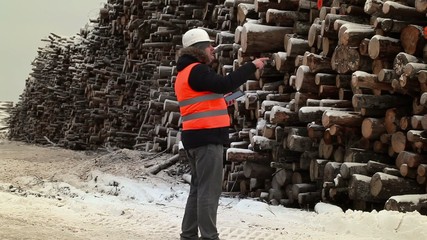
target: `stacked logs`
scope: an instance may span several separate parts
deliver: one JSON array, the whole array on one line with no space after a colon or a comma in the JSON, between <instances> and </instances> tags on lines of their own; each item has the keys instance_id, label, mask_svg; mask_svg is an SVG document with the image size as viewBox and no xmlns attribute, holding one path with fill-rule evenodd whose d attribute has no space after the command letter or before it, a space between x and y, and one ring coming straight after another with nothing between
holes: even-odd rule
<instances>
[{"instance_id":1,"label":"stacked logs","mask_svg":"<svg viewBox=\"0 0 427 240\"><path fill-rule=\"evenodd\" d=\"M227 152L227 160L231 163L224 171L224 190L237 191L259 197L271 202L303 207L310 206L320 200L337 203L344 207L365 210L384 207L384 203L392 196L406 194L419 194L420 199L425 199L425 166L423 161L411 162L409 155L416 154L418 159L425 159L424 130L421 124L426 111L422 97L425 87L423 76L426 68L423 50L425 43L422 27L426 24L425 11L417 11L414 6L407 6L388 1L379 3L350 1L343 3L334 2L317 10L316 3L299 1L293 8L289 3L281 5L282 1L254 1L235 6L238 16L238 25L235 31L235 44L239 44L237 65L254 56L271 56L271 67L258 74L242 88L247 94L234 104L233 122L241 126ZM418 207L401 208L394 198L394 209L404 211L423 208L423 201L419 200ZM277 83L274 88L265 89L267 83ZM273 172L270 178L262 174L269 172ZM264 4L271 4L271 8L263 8ZM271 160L266 162L267 154Z\"/></svg>"},{"instance_id":2,"label":"stacked logs","mask_svg":"<svg viewBox=\"0 0 427 240\"><path fill-rule=\"evenodd\" d=\"M12 139L44 144L53 143L63 147L74 149L95 149L101 147L134 148L150 151L176 151L179 140L179 112L172 87L176 46L180 41L182 33L195 26L202 26L211 19L216 19L212 5L206 2L156 1L120 1L110 0L101 8L98 19L92 19L88 26L80 30L79 36L71 39L64 38L52 33L47 39L42 39L48 43L44 48L39 48L38 55L33 62L34 68L27 81L26 88L16 108L16 113L10 122Z\"/></svg>"},{"instance_id":3,"label":"stacked logs","mask_svg":"<svg viewBox=\"0 0 427 240\"><path fill-rule=\"evenodd\" d=\"M173 87L176 74L174 63L183 32L192 27L204 27L215 41L217 62L212 67L219 73L225 75L255 57L265 56L270 58L269 64L261 71L257 71L241 88L246 94L238 99L230 109L232 124L223 175L223 190L258 197L273 204L310 208L318 201L332 202L346 208L365 210L384 208L405 211L422 210L426 191L425 154L427 97L424 93L427 80L424 32L426 6L421 0L408 3L385 1L331 1L318 8L316 2L306 0L288 1L262 0L232 0L220 1L216 4L205 1L175 1L110 0L100 11L99 19L93 21L94 29L82 29L79 43L68 44L69 40L53 35L48 38L49 45L40 50L24 93L11 122L11 137L17 140L45 143L48 139L65 147L76 149L93 149L101 146L128 147L150 151L178 151L180 118ZM419 194L419 204L408 204L407 199L395 195Z\"/></svg>"},{"instance_id":4,"label":"stacked logs","mask_svg":"<svg viewBox=\"0 0 427 240\"><path fill-rule=\"evenodd\" d=\"M0 138L4 138L6 137L9 130L8 123L9 116L10 116L13 109L13 105L14 105L12 101L0 101Z\"/></svg>"}]
</instances>

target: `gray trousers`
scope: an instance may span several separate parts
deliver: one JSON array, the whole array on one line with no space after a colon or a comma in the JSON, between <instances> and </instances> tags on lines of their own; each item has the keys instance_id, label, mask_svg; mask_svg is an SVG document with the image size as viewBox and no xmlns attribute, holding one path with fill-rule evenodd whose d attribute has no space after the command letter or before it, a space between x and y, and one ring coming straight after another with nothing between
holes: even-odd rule
<instances>
[{"instance_id":1,"label":"gray trousers","mask_svg":"<svg viewBox=\"0 0 427 240\"><path fill-rule=\"evenodd\" d=\"M187 201L181 228L182 227L181 240L194 240L199 239L198 235L198 230L200 230L201 237L200 239L206 239L219 240L216 224L218 204L222 189L223 150L223 146L218 144L210 144L208 145L188 150L187 151L187 155L190 163L192 176L189 195Z\"/></svg>"}]
</instances>

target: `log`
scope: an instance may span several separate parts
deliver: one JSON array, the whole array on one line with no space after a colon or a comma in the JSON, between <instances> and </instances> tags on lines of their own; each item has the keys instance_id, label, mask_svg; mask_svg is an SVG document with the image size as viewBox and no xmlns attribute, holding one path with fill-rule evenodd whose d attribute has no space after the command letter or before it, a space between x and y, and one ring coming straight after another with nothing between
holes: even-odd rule
<instances>
[{"instance_id":1,"label":"log","mask_svg":"<svg viewBox=\"0 0 427 240\"><path fill-rule=\"evenodd\" d=\"M406 137L404 133L400 131L398 131L392 134L391 143L392 148L395 153L399 153L407 149L407 141Z\"/></svg>"},{"instance_id":2,"label":"log","mask_svg":"<svg viewBox=\"0 0 427 240\"><path fill-rule=\"evenodd\" d=\"M375 35L370 39L368 47L369 58L370 56L372 59L381 58L388 58L393 57L397 54L403 50L401 43L399 39L389 37L380 35Z\"/></svg>"},{"instance_id":3,"label":"log","mask_svg":"<svg viewBox=\"0 0 427 240\"><path fill-rule=\"evenodd\" d=\"M338 34L339 42L339 43L345 46L352 47L358 47L363 39L368 38L370 38L375 35L375 31L372 26L368 25L361 24L349 23L347 22L340 26Z\"/></svg>"},{"instance_id":4,"label":"log","mask_svg":"<svg viewBox=\"0 0 427 240\"><path fill-rule=\"evenodd\" d=\"M412 152L408 151L400 151L396 158L396 167L399 168L402 164L406 164L409 166L407 167L415 168L422 164L427 164L427 156Z\"/></svg>"},{"instance_id":5,"label":"log","mask_svg":"<svg viewBox=\"0 0 427 240\"><path fill-rule=\"evenodd\" d=\"M378 81L378 78L376 74L372 74L362 71L357 71L353 72L352 77L351 84L352 82L352 87L357 89L360 88L366 88L376 90L389 91L393 90L393 87L388 83Z\"/></svg>"},{"instance_id":6,"label":"log","mask_svg":"<svg viewBox=\"0 0 427 240\"><path fill-rule=\"evenodd\" d=\"M386 132L386 129L384 123L384 119L372 118L364 118L361 126L362 136L368 139L379 139L379 138L382 134Z\"/></svg>"},{"instance_id":7,"label":"log","mask_svg":"<svg viewBox=\"0 0 427 240\"><path fill-rule=\"evenodd\" d=\"M319 157L327 159L330 159L332 156L334 148L334 145L330 142L328 142L324 139L326 138L325 136L320 140L318 148L319 153ZM325 130L324 136L325 135L327 135Z\"/></svg>"},{"instance_id":8,"label":"log","mask_svg":"<svg viewBox=\"0 0 427 240\"><path fill-rule=\"evenodd\" d=\"M418 12L423 13L427 13L427 2L424 0L416 0L415 3L415 7Z\"/></svg>"},{"instance_id":9,"label":"log","mask_svg":"<svg viewBox=\"0 0 427 240\"><path fill-rule=\"evenodd\" d=\"M266 22L269 24L274 24L278 26L281 26L292 27L294 23L295 22L299 20L307 21L309 20L309 16L307 12L294 11L290 11L274 9L268 9L266 12Z\"/></svg>"},{"instance_id":10,"label":"log","mask_svg":"<svg viewBox=\"0 0 427 240\"><path fill-rule=\"evenodd\" d=\"M393 69L396 73L399 76L403 74L404 66L409 63L422 63L423 61L419 58L411 54L404 52L400 52L395 56L393 64Z\"/></svg>"},{"instance_id":11,"label":"log","mask_svg":"<svg viewBox=\"0 0 427 240\"><path fill-rule=\"evenodd\" d=\"M368 172L367 163L361 163L349 162L345 162L341 164L340 171L342 178L346 179L350 179L352 175L356 174L367 175L368 175Z\"/></svg>"},{"instance_id":12,"label":"log","mask_svg":"<svg viewBox=\"0 0 427 240\"><path fill-rule=\"evenodd\" d=\"M392 158L391 157L384 154L376 153L370 150L368 150L357 148L350 148L346 150L345 158L344 161L347 162L351 162L366 163L370 161L371 160L376 161L381 163L385 163L389 164L390 163Z\"/></svg>"},{"instance_id":13,"label":"log","mask_svg":"<svg viewBox=\"0 0 427 240\"><path fill-rule=\"evenodd\" d=\"M310 50L310 47L308 43L308 40L294 37L290 37L292 38L289 38L285 46L284 45L287 55L291 57L295 57L299 55L303 55L305 52Z\"/></svg>"},{"instance_id":14,"label":"log","mask_svg":"<svg viewBox=\"0 0 427 240\"><path fill-rule=\"evenodd\" d=\"M417 171L417 175L420 176L424 177L427 176L427 164L420 164L419 166L418 164Z\"/></svg>"},{"instance_id":15,"label":"log","mask_svg":"<svg viewBox=\"0 0 427 240\"><path fill-rule=\"evenodd\" d=\"M318 203L321 199L321 195L320 191L315 191L317 192L309 192L299 193L298 196L298 204L299 204L301 208L313 208L317 202Z\"/></svg>"},{"instance_id":16,"label":"log","mask_svg":"<svg viewBox=\"0 0 427 240\"><path fill-rule=\"evenodd\" d=\"M292 172L291 170L281 169L277 169L273 174L273 179L274 177L279 185L279 186L283 186L287 184L291 183L292 177Z\"/></svg>"},{"instance_id":17,"label":"log","mask_svg":"<svg viewBox=\"0 0 427 240\"><path fill-rule=\"evenodd\" d=\"M234 148L247 149L250 143L249 141L241 141L237 142L231 142L230 144L230 148Z\"/></svg>"},{"instance_id":18,"label":"log","mask_svg":"<svg viewBox=\"0 0 427 240\"><path fill-rule=\"evenodd\" d=\"M253 136L251 140L251 143L255 151L265 151L272 150L277 144L278 143L274 140L270 139L266 137L260 136Z\"/></svg>"},{"instance_id":19,"label":"log","mask_svg":"<svg viewBox=\"0 0 427 240\"><path fill-rule=\"evenodd\" d=\"M327 37L323 36L319 41L318 39L318 48L322 50L322 53L320 53L324 56L331 57L333 54L338 44L338 40L331 37Z\"/></svg>"},{"instance_id":20,"label":"log","mask_svg":"<svg viewBox=\"0 0 427 240\"><path fill-rule=\"evenodd\" d=\"M406 136L408 141L411 142L416 142L427 143L426 132L423 130L408 130Z\"/></svg>"},{"instance_id":21,"label":"log","mask_svg":"<svg viewBox=\"0 0 427 240\"><path fill-rule=\"evenodd\" d=\"M267 100L263 100L261 103L261 107L257 109L259 109L261 114L263 114L268 111L272 111L270 110L275 106L280 106L284 107L289 104L287 103L289 102L277 101Z\"/></svg>"},{"instance_id":22,"label":"log","mask_svg":"<svg viewBox=\"0 0 427 240\"><path fill-rule=\"evenodd\" d=\"M254 19L258 18L258 15L256 11L255 10L255 5L250 3L241 3L237 5L237 24L239 25L243 25L246 21L247 17L249 19Z\"/></svg>"},{"instance_id":23,"label":"log","mask_svg":"<svg viewBox=\"0 0 427 240\"><path fill-rule=\"evenodd\" d=\"M393 62L392 58L389 58L379 57L375 59L373 59L372 64L372 73L378 75L381 70L384 69L388 69L392 68L393 64Z\"/></svg>"},{"instance_id":24,"label":"log","mask_svg":"<svg viewBox=\"0 0 427 240\"><path fill-rule=\"evenodd\" d=\"M392 196L408 194L418 194L425 193L425 189L421 186L414 180L395 176L389 174L383 173L378 172L373 175L370 184L371 193L374 197L379 199L386 200Z\"/></svg>"},{"instance_id":25,"label":"log","mask_svg":"<svg viewBox=\"0 0 427 240\"><path fill-rule=\"evenodd\" d=\"M325 110L322 116L322 125L325 127L329 127L335 124L340 125L351 127L360 127L363 121L363 118L359 113L355 112L345 111L329 110Z\"/></svg>"},{"instance_id":26,"label":"log","mask_svg":"<svg viewBox=\"0 0 427 240\"><path fill-rule=\"evenodd\" d=\"M384 123L387 133L392 134L398 131L399 130L401 130L400 125L400 119L405 116L409 115L411 110L406 107L402 106L403 107L395 108L388 108L385 113L384 122Z\"/></svg>"},{"instance_id":27,"label":"log","mask_svg":"<svg viewBox=\"0 0 427 240\"><path fill-rule=\"evenodd\" d=\"M403 28L411 24L423 25L422 24L422 20L416 21L417 20L411 21L404 21L391 18L377 17L374 22L374 27L378 28L385 32L386 33L390 34L391 33L401 33Z\"/></svg>"},{"instance_id":28,"label":"log","mask_svg":"<svg viewBox=\"0 0 427 240\"><path fill-rule=\"evenodd\" d=\"M294 172L293 171L291 182L292 180L292 184L307 183L311 182L310 181L309 173L308 171L304 171L300 169L296 169L300 166L296 166Z\"/></svg>"},{"instance_id":29,"label":"log","mask_svg":"<svg viewBox=\"0 0 427 240\"><path fill-rule=\"evenodd\" d=\"M378 81L382 82L391 83L393 79L397 79L399 77L393 69L384 69L384 68L380 70L377 75L378 75Z\"/></svg>"},{"instance_id":30,"label":"log","mask_svg":"<svg viewBox=\"0 0 427 240\"><path fill-rule=\"evenodd\" d=\"M269 9L288 10L296 10L298 9L299 1L294 0L288 1L278 1L260 0L256 0L258 1L254 1L255 7L256 12L265 12Z\"/></svg>"},{"instance_id":31,"label":"log","mask_svg":"<svg viewBox=\"0 0 427 240\"><path fill-rule=\"evenodd\" d=\"M320 102L320 107L329 107L338 108L342 108L342 110L349 109L347 108L352 108L352 102L348 100L330 99L321 99Z\"/></svg>"},{"instance_id":32,"label":"log","mask_svg":"<svg viewBox=\"0 0 427 240\"><path fill-rule=\"evenodd\" d=\"M294 70L295 66L294 67L295 58L288 56L286 52L284 52L278 51L280 52L273 53L272 56L272 63L279 72L289 72Z\"/></svg>"},{"instance_id":33,"label":"log","mask_svg":"<svg viewBox=\"0 0 427 240\"><path fill-rule=\"evenodd\" d=\"M410 128L412 129L419 130L423 129L422 124L422 120L423 116L421 115L413 115L412 117L411 115L410 124Z\"/></svg>"},{"instance_id":34,"label":"log","mask_svg":"<svg viewBox=\"0 0 427 240\"><path fill-rule=\"evenodd\" d=\"M370 202L380 202L382 201L378 199L371 195L371 191L370 187L371 181L372 178L368 176L360 174L353 174L350 179L349 182L349 190L348 195L351 200L360 200Z\"/></svg>"},{"instance_id":35,"label":"log","mask_svg":"<svg viewBox=\"0 0 427 240\"><path fill-rule=\"evenodd\" d=\"M295 87L297 91L304 93L312 93L316 94L319 92L319 88L315 83L315 74L311 72L310 71L309 67L305 65L300 65L302 66L299 66L296 72Z\"/></svg>"},{"instance_id":36,"label":"log","mask_svg":"<svg viewBox=\"0 0 427 240\"><path fill-rule=\"evenodd\" d=\"M316 47L318 38L321 32L321 29L320 18L316 18L311 25L308 34L308 38L307 36L308 43L310 47Z\"/></svg>"},{"instance_id":37,"label":"log","mask_svg":"<svg viewBox=\"0 0 427 240\"><path fill-rule=\"evenodd\" d=\"M315 81L316 85L336 85L336 74L320 73L316 73L315 77Z\"/></svg>"},{"instance_id":38,"label":"log","mask_svg":"<svg viewBox=\"0 0 427 240\"><path fill-rule=\"evenodd\" d=\"M352 74L337 74L336 79L336 86L339 88L351 88L351 82Z\"/></svg>"},{"instance_id":39,"label":"log","mask_svg":"<svg viewBox=\"0 0 427 240\"><path fill-rule=\"evenodd\" d=\"M270 154L266 153L262 153L253 151L248 149L228 148L226 152L226 160L232 162L256 161L265 162L270 162L271 158Z\"/></svg>"},{"instance_id":40,"label":"log","mask_svg":"<svg viewBox=\"0 0 427 240\"><path fill-rule=\"evenodd\" d=\"M245 23L242 30L241 35L241 45L243 53L250 54L255 54L263 52L271 52L284 51L283 42L276 40L279 39L283 39L286 34L292 33L293 28L289 27L269 26L251 23Z\"/></svg>"},{"instance_id":41,"label":"log","mask_svg":"<svg viewBox=\"0 0 427 240\"><path fill-rule=\"evenodd\" d=\"M377 172L383 172L383 169L387 168L391 168L392 166L388 164L382 163L375 161L370 160L369 162L368 160L366 167L369 174L370 175L372 175Z\"/></svg>"},{"instance_id":42,"label":"log","mask_svg":"<svg viewBox=\"0 0 427 240\"><path fill-rule=\"evenodd\" d=\"M388 199L385 203L384 208L385 210L394 211L405 212L403 213L409 212L418 211L420 214L425 215L427 214L427 194L406 194L408 195L397 196L393 196Z\"/></svg>"},{"instance_id":43,"label":"log","mask_svg":"<svg viewBox=\"0 0 427 240\"><path fill-rule=\"evenodd\" d=\"M317 124L312 122L307 124L308 136L309 137L314 141L316 141L322 138L325 130L326 129L323 125L319 124Z\"/></svg>"},{"instance_id":44,"label":"log","mask_svg":"<svg viewBox=\"0 0 427 240\"><path fill-rule=\"evenodd\" d=\"M322 159L312 159L310 163L310 180L313 181L322 180L324 175L324 168L329 161L330 160Z\"/></svg>"},{"instance_id":45,"label":"log","mask_svg":"<svg viewBox=\"0 0 427 240\"><path fill-rule=\"evenodd\" d=\"M354 94L352 100L354 109L355 108L366 108L383 109L387 109L395 107L404 106L406 106L412 102L412 98L408 96L396 95L381 95L377 96L368 94Z\"/></svg>"},{"instance_id":46,"label":"log","mask_svg":"<svg viewBox=\"0 0 427 240\"><path fill-rule=\"evenodd\" d=\"M298 196L300 193L311 192L317 191L316 190L316 186L315 184L305 183L301 183L299 184L292 184L292 197L294 200L298 200Z\"/></svg>"},{"instance_id":47,"label":"log","mask_svg":"<svg viewBox=\"0 0 427 240\"><path fill-rule=\"evenodd\" d=\"M177 162L178 162L180 158L179 154L177 154L175 155L163 162L159 164L152 167L150 167L149 172L152 174L156 174L160 172L160 171L169 167L173 165Z\"/></svg>"},{"instance_id":48,"label":"log","mask_svg":"<svg viewBox=\"0 0 427 240\"><path fill-rule=\"evenodd\" d=\"M307 52L305 54L304 52L304 57L303 61L305 62L305 65L309 66L310 72L317 73L321 72L326 73L332 72L331 60L329 57L325 57L324 55ZM315 84L320 85L320 82Z\"/></svg>"},{"instance_id":49,"label":"log","mask_svg":"<svg viewBox=\"0 0 427 240\"><path fill-rule=\"evenodd\" d=\"M299 152L309 151L313 150L313 141L307 136L302 136L295 134L289 134L287 137L286 142L286 146L288 150Z\"/></svg>"},{"instance_id":50,"label":"log","mask_svg":"<svg viewBox=\"0 0 427 240\"><path fill-rule=\"evenodd\" d=\"M332 55L331 59L331 63L332 69L341 74L345 74L354 71L358 70L367 72L370 71L372 64L372 59L366 56L362 56L357 49L347 46L342 45L338 45L335 49Z\"/></svg>"},{"instance_id":51,"label":"log","mask_svg":"<svg viewBox=\"0 0 427 240\"><path fill-rule=\"evenodd\" d=\"M416 7L411 7L397 2L389 1L385 1L382 7L382 11L385 15L385 16L394 18L400 20L407 20L409 21L414 20L423 19L425 18L425 14L419 12L414 8Z\"/></svg>"},{"instance_id":52,"label":"log","mask_svg":"<svg viewBox=\"0 0 427 240\"><path fill-rule=\"evenodd\" d=\"M262 164L257 162L253 162L247 161L243 163L243 172L245 177L248 178L267 179L271 179L274 172L274 171L270 166L269 164Z\"/></svg>"},{"instance_id":53,"label":"log","mask_svg":"<svg viewBox=\"0 0 427 240\"><path fill-rule=\"evenodd\" d=\"M314 107L304 106L306 107L301 107L298 112L299 121L307 123L314 122L319 122L322 118L323 113L327 110L330 109L334 109L331 107Z\"/></svg>"},{"instance_id":54,"label":"log","mask_svg":"<svg viewBox=\"0 0 427 240\"><path fill-rule=\"evenodd\" d=\"M349 22L358 23L367 23L367 20L360 16L357 16L343 15L328 13L325 17L325 19L324 26L325 24L324 31L329 32L333 32L334 28L334 24L336 20L341 19L339 20L344 20Z\"/></svg>"},{"instance_id":55,"label":"log","mask_svg":"<svg viewBox=\"0 0 427 240\"><path fill-rule=\"evenodd\" d=\"M278 106L274 106L271 111L270 116L270 122L274 124L296 125L302 124L299 121L298 114L297 112L293 112L289 109L284 107Z\"/></svg>"},{"instance_id":56,"label":"log","mask_svg":"<svg viewBox=\"0 0 427 240\"><path fill-rule=\"evenodd\" d=\"M417 173L417 168L411 168L406 164L402 164L399 169L400 175L406 178L416 179Z\"/></svg>"},{"instance_id":57,"label":"log","mask_svg":"<svg viewBox=\"0 0 427 240\"><path fill-rule=\"evenodd\" d=\"M277 126L272 124L265 124L263 127L262 132L262 136L268 138L268 139L272 139L276 141L277 143L278 139L280 143L281 139L282 141L281 136L277 136L277 139L276 136L276 130Z\"/></svg>"},{"instance_id":58,"label":"log","mask_svg":"<svg viewBox=\"0 0 427 240\"><path fill-rule=\"evenodd\" d=\"M342 164L343 163L335 162L327 162L324 168L323 178L324 182L329 182L333 181L336 176L340 173L340 168Z\"/></svg>"},{"instance_id":59,"label":"log","mask_svg":"<svg viewBox=\"0 0 427 240\"><path fill-rule=\"evenodd\" d=\"M421 63L412 63L410 62L405 65L403 69L403 73L408 77L411 78L415 78L419 72L423 70L427 70L427 64Z\"/></svg>"}]
</instances>

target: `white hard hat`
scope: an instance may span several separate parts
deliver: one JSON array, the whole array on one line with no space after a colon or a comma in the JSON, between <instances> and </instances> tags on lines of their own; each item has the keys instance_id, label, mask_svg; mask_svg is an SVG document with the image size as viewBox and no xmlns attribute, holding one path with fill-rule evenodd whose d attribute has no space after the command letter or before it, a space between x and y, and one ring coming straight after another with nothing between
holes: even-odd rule
<instances>
[{"instance_id":1,"label":"white hard hat","mask_svg":"<svg viewBox=\"0 0 427 240\"><path fill-rule=\"evenodd\" d=\"M203 42L212 42L208 34L205 30L198 28L188 30L183 36L182 39L182 43L184 48L188 47L196 43Z\"/></svg>"}]
</instances>

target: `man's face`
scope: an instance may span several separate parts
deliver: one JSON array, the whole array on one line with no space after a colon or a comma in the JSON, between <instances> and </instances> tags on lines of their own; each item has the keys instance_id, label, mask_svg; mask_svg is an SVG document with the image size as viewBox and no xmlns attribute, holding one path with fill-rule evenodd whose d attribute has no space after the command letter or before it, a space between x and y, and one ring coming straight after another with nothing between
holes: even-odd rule
<instances>
[{"instance_id":1,"label":"man's face","mask_svg":"<svg viewBox=\"0 0 427 240\"><path fill-rule=\"evenodd\" d=\"M209 58L209 62L207 64L211 63L215 58L214 53L214 48L211 43L210 45L209 43L209 46L205 48L205 52L206 54Z\"/></svg>"}]
</instances>

